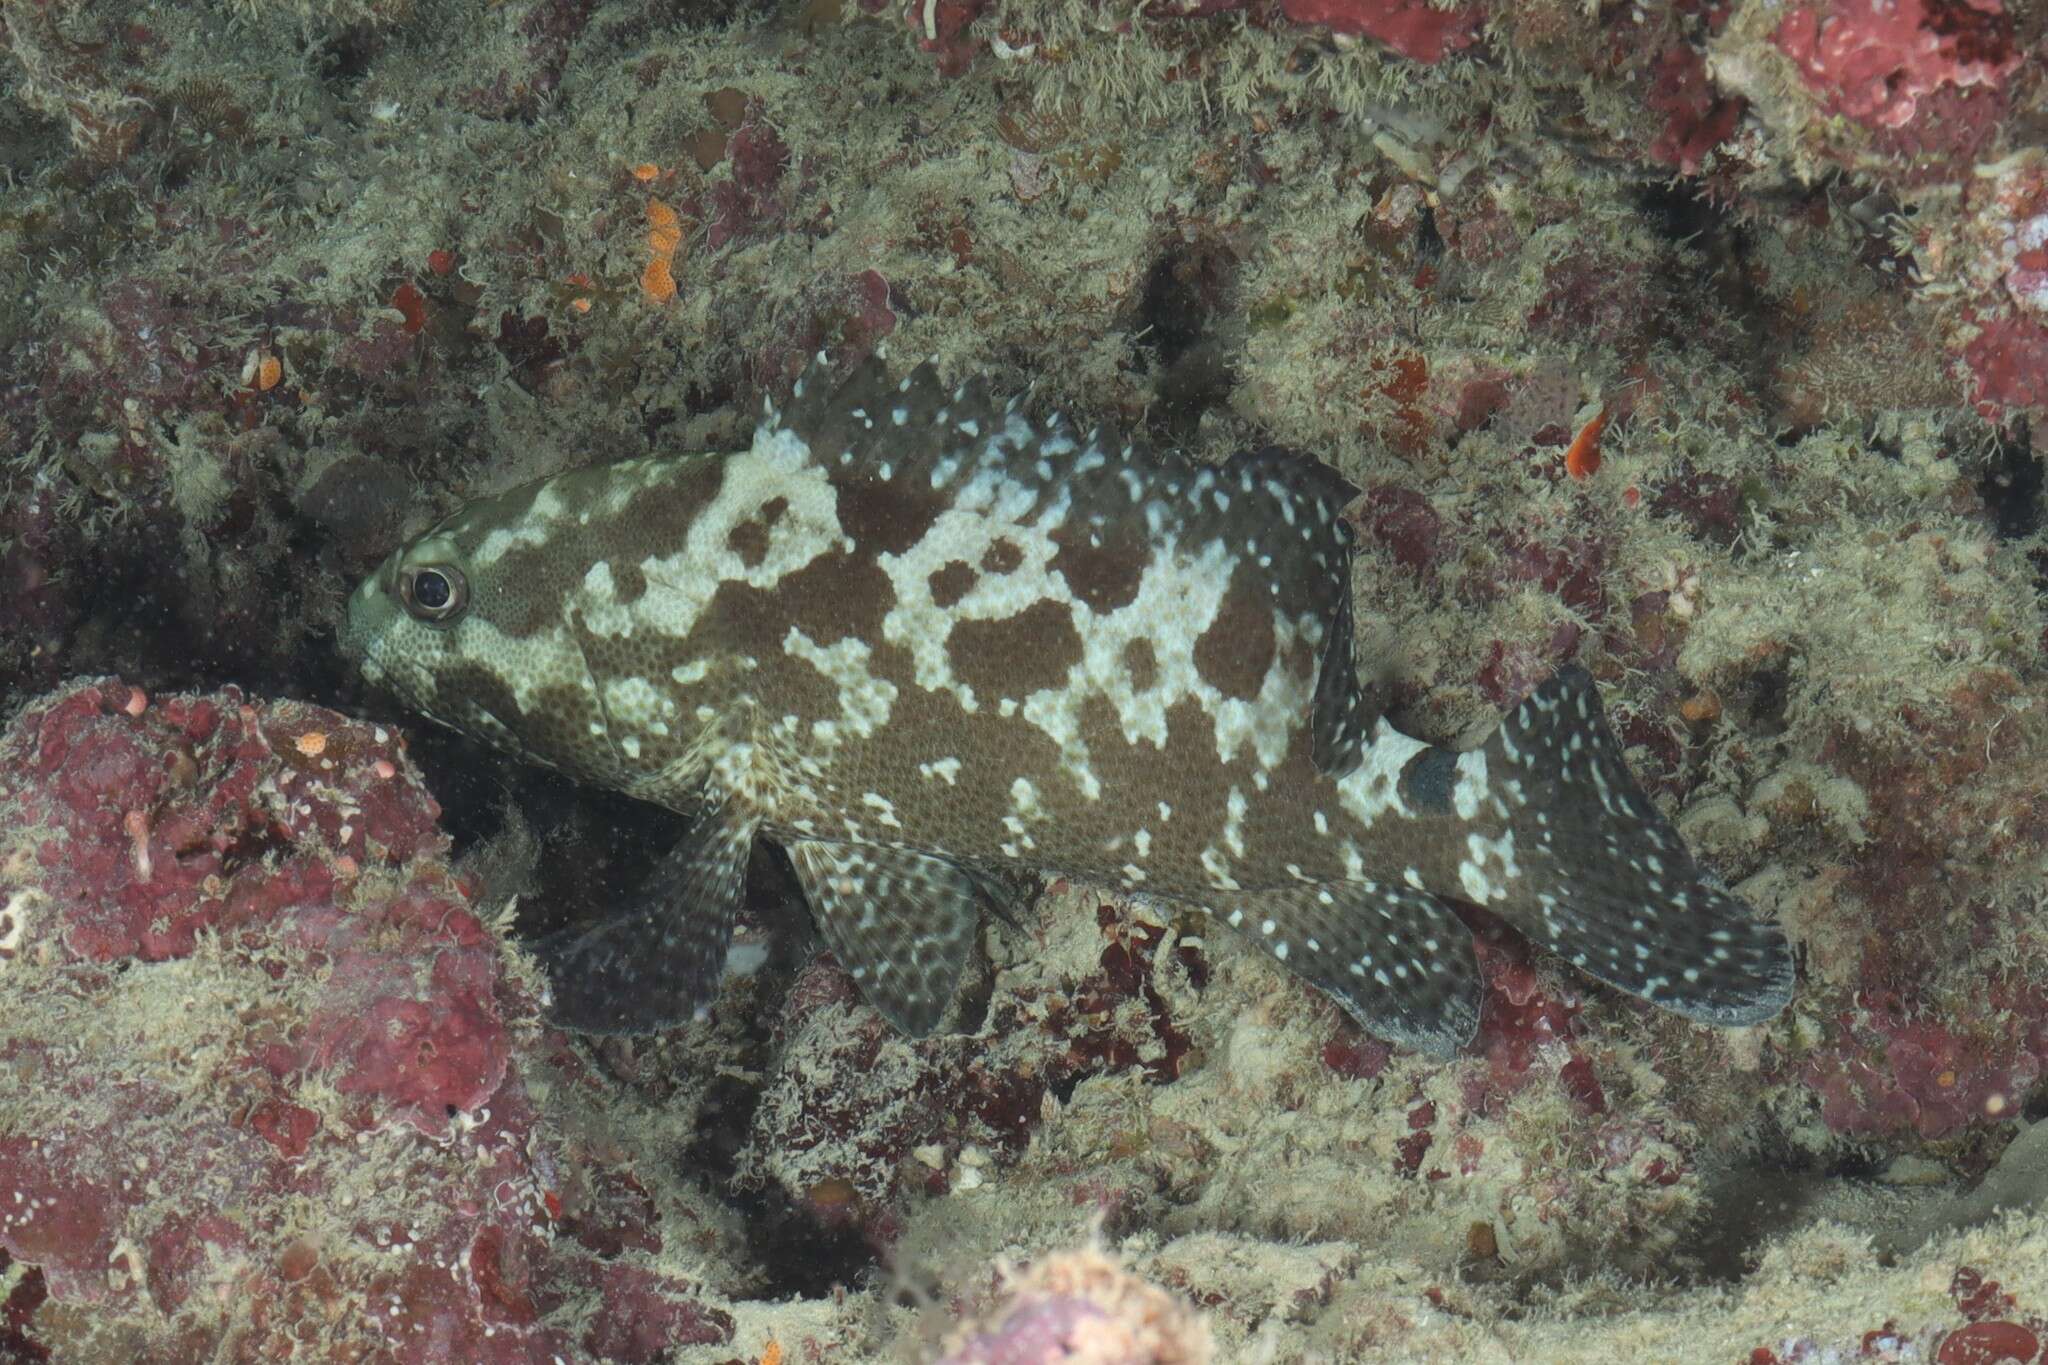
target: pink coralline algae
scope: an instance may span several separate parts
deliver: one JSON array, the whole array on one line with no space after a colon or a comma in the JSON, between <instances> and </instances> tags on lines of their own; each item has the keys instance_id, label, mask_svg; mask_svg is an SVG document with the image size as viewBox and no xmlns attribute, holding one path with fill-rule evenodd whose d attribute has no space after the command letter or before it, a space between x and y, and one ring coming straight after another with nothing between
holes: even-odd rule
<instances>
[{"instance_id":1,"label":"pink coralline algae","mask_svg":"<svg viewBox=\"0 0 2048 1365\"><path fill-rule=\"evenodd\" d=\"M373 862L399 864L442 847L436 804L416 783L382 777L396 751L389 735L358 727L336 727L333 713L287 703L259 711L232 689L213 697L176 697L154 704L140 689L105 683L74 689L22 715L8 741L18 757L7 765L18 828L39 833L20 856L32 859L41 891L67 908L61 920L64 948L96 963L132 958L150 961L188 956L202 931L231 929L276 915L284 905L331 897L338 873ZM270 878L233 877L234 868L277 856Z\"/></svg>"},{"instance_id":2,"label":"pink coralline algae","mask_svg":"<svg viewBox=\"0 0 2048 1365\"><path fill-rule=\"evenodd\" d=\"M1562 1088L1586 1114L1598 1115L1606 1109L1604 1096L1588 1058L1576 1044L1581 1003L1574 996L1544 991L1525 945L1508 939L1499 929L1491 926L1474 941L1486 973L1487 990L1478 1045L1489 1064L1485 1077L1474 1076L1466 1088L1468 1103L1476 1110L1497 1114L1505 1108L1506 1101L1535 1079L1530 1069L1548 1052Z\"/></svg>"},{"instance_id":3,"label":"pink coralline algae","mask_svg":"<svg viewBox=\"0 0 2048 1365\"><path fill-rule=\"evenodd\" d=\"M1689 175L1697 173L1705 156L1732 134L1746 105L1739 97L1723 97L1713 86L1700 53L1688 46L1677 46L1660 53L1652 69L1653 84L1645 102L1666 119L1649 149L1649 157Z\"/></svg>"},{"instance_id":4,"label":"pink coralline algae","mask_svg":"<svg viewBox=\"0 0 2048 1365\"><path fill-rule=\"evenodd\" d=\"M714 251L731 242L776 231L788 211L788 196L782 189L784 176L789 164L789 149L779 134L757 109L751 109L726 143L732 175L715 183L709 191L707 208L710 218L705 244Z\"/></svg>"},{"instance_id":5,"label":"pink coralline algae","mask_svg":"<svg viewBox=\"0 0 2048 1365\"><path fill-rule=\"evenodd\" d=\"M1357 515L1368 533L1365 543L1391 559L1397 566L1427 580L1432 579L1452 537L1441 517L1422 493L1391 483L1379 483L1369 489Z\"/></svg>"},{"instance_id":6,"label":"pink coralline algae","mask_svg":"<svg viewBox=\"0 0 2048 1365\"><path fill-rule=\"evenodd\" d=\"M894 332L898 320L891 306L891 284L878 272L867 270L846 278L817 279L797 302L795 321L756 352L753 371L768 384L786 385L794 380L818 349L825 346L837 354L862 357L875 353L880 343Z\"/></svg>"},{"instance_id":7,"label":"pink coralline algae","mask_svg":"<svg viewBox=\"0 0 2048 1365\"><path fill-rule=\"evenodd\" d=\"M391 981L411 977L411 964L394 954L350 951L335 962L327 982L326 998L307 1022L307 1055L314 1067L337 1072L342 1094L378 1094L434 1128L435 1108L469 1111L483 1107L504 1081L508 1053L505 1027L491 1000L498 972L493 955L487 950L436 954L426 980L415 990L392 990ZM480 930L470 948L483 948Z\"/></svg>"},{"instance_id":8,"label":"pink coralline algae","mask_svg":"<svg viewBox=\"0 0 2048 1365\"><path fill-rule=\"evenodd\" d=\"M0 1013L11 1022L0 1049L11 1098L0 1118L0 1260L20 1262L49 1305L91 1305L88 1313L43 1313L34 1297L8 1330L56 1359L472 1361L479 1365L575 1358L650 1362L685 1344L730 1341L733 1323L690 1282L655 1263L676 1202L620 1197L631 1186L536 1109L535 1082L579 1084L572 1061L450 871L435 808L393 734L309 705L255 702L236 692L154 699L126 683L102 679L28 705L0 742Z\"/></svg>"},{"instance_id":9,"label":"pink coralline algae","mask_svg":"<svg viewBox=\"0 0 2048 1365\"><path fill-rule=\"evenodd\" d=\"M1777 29L1775 43L1796 62L1807 85L1826 99L1826 108L1872 127L1898 129L1914 119L1924 98L1944 88L1996 87L2019 65L2012 20L1997 0L1832 0L1824 5L1796 8Z\"/></svg>"},{"instance_id":10,"label":"pink coralline algae","mask_svg":"<svg viewBox=\"0 0 2048 1365\"><path fill-rule=\"evenodd\" d=\"M1597 1246L1600 1263L1611 1266L1642 1254L1642 1246L1670 1239L1675 1221L1698 1202L1700 1182L1695 1160L1702 1129L1663 1100L1665 1057L1646 1068L1579 1023L1583 1002L1540 972L1527 946L1488 923L1476 939L1487 984L1475 1057L1439 1070L1398 1072L1380 1052L1349 1047L1341 1036L1322 1048L1323 1064L1348 1077L1384 1075L1392 1082L1379 1103L1399 1103L1400 1131L1390 1136L1392 1174L1417 1186L1443 1214L1484 1228L1472 1253L1490 1261L1500 1247L1510 1259L1559 1256L1569 1242ZM1531 1157L1526 1135L1532 1122L1541 1122L1570 1161Z\"/></svg>"},{"instance_id":11,"label":"pink coralline algae","mask_svg":"<svg viewBox=\"0 0 2048 1365\"><path fill-rule=\"evenodd\" d=\"M986 0L911 0L903 8L904 20L916 35L920 50L934 54L939 72L950 77L958 76L968 70L978 46L967 30L986 7Z\"/></svg>"},{"instance_id":12,"label":"pink coralline algae","mask_svg":"<svg viewBox=\"0 0 2048 1365\"><path fill-rule=\"evenodd\" d=\"M1891 1011L1858 1009L1839 1018L1840 1047L1809 1059L1800 1079L1820 1097L1822 1118L1833 1132L1865 1138L1910 1132L1927 1141L1951 1137L1974 1123L2009 1119L2018 1112L2021 1101L2048 1068L2048 1025L2019 1018L2010 1028L1987 1023L1998 1035L1988 1040L1966 1035L1931 1017L1905 1017Z\"/></svg>"},{"instance_id":13,"label":"pink coralline algae","mask_svg":"<svg viewBox=\"0 0 2048 1365\"><path fill-rule=\"evenodd\" d=\"M1439 9L1422 0L1282 0L1281 7L1287 18L1299 24L1325 26L1338 33L1369 36L1407 58L1429 64L1438 63L1449 53L1476 43L1485 14L1476 8Z\"/></svg>"},{"instance_id":14,"label":"pink coralline algae","mask_svg":"<svg viewBox=\"0 0 2048 1365\"><path fill-rule=\"evenodd\" d=\"M2017 1323L2000 1321L1970 1323L1947 1335L1935 1355L1936 1365L2003 1365L2012 1361L2022 1365L2035 1359L2040 1344L2036 1331Z\"/></svg>"},{"instance_id":15,"label":"pink coralline algae","mask_svg":"<svg viewBox=\"0 0 2048 1365\"><path fill-rule=\"evenodd\" d=\"M2015 408L2048 412L2048 328L2030 319L2009 317L1989 320L1963 349L1964 359L1976 381L1975 397L1979 412L1995 420Z\"/></svg>"}]
</instances>

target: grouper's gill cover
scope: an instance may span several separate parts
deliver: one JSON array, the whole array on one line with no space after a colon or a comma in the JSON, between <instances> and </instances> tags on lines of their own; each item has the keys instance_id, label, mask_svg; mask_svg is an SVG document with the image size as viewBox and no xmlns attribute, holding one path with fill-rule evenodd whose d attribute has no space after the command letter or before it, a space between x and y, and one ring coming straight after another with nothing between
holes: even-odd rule
<instances>
[{"instance_id":1,"label":"grouper's gill cover","mask_svg":"<svg viewBox=\"0 0 2048 1365\"><path fill-rule=\"evenodd\" d=\"M1091 879L1222 920L1385 1037L1442 1054L1475 1031L1479 980L1469 932L1444 901L1477 902L1596 977L1691 1018L1731 1025L1768 1018L1789 999L1793 973L1785 939L1704 874L1625 769L1587 674L1565 669L1520 703L1483 747L1459 754L1401 736L1369 704L1351 660L1349 487L1318 463L1264 450L1216 467L1071 430L940 382L929 365L896 382L873 360L835 386L821 357L741 453L645 458L552 479L470 507L390 558L355 594L343 642L367 673L431 716L541 762L697 817L634 903L594 926L544 943L561 1021L594 1031L643 1031L686 1020L714 994L755 839L785 848L825 939L881 1014L911 1034L936 1026L970 954L988 888L1009 868Z\"/></svg>"}]
</instances>

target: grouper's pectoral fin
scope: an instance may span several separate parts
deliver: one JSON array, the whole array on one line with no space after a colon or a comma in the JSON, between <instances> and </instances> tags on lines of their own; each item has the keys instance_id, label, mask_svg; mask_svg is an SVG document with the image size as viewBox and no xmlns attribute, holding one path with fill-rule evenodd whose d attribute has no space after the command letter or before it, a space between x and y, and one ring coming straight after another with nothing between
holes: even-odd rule
<instances>
[{"instance_id":1,"label":"grouper's pectoral fin","mask_svg":"<svg viewBox=\"0 0 2048 1365\"><path fill-rule=\"evenodd\" d=\"M837 842L798 840L786 846L822 936L874 1008L895 1028L913 1037L930 1033L950 1002L973 942L979 914L976 879L946 859L902 849Z\"/></svg>"},{"instance_id":2,"label":"grouper's pectoral fin","mask_svg":"<svg viewBox=\"0 0 2048 1365\"><path fill-rule=\"evenodd\" d=\"M1447 1057L1472 1040L1478 1026L1481 980L1469 929L1434 897L1402 885L1359 881L1231 893L1216 904L1226 923L1267 951L1291 971L1333 997L1362 1026L1377 1036L1429 1055Z\"/></svg>"},{"instance_id":3,"label":"grouper's pectoral fin","mask_svg":"<svg viewBox=\"0 0 2048 1365\"><path fill-rule=\"evenodd\" d=\"M689 1022L716 994L745 886L745 871L758 822L752 814L724 802L709 804L676 847L658 864L626 909L586 929L568 929L534 945L552 985L554 1021L570 1030L611 1034L651 1032Z\"/></svg>"},{"instance_id":4,"label":"grouper's pectoral fin","mask_svg":"<svg viewBox=\"0 0 2048 1365\"><path fill-rule=\"evenodd\" d=\"M1381 712L1374 696L1361 686L1354 659L1354 628L1347 573L1343 601L1334 609L1321 649L1311 711L1312 758L1319 772L1338 779L1358 767Z\"/></svg>"}]
</instances>

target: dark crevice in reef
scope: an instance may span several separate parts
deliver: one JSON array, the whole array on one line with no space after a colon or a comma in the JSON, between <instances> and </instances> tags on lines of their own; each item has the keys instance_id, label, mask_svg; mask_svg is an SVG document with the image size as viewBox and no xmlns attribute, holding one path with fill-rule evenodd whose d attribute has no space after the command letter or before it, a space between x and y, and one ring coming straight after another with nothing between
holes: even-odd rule
<instances>
[{"instance_id":1,"label":"dark crevice in reef","mask_svg":"<svg viewBox=\"0 0 2048 1365\"><path fill-rule=\"evenodd\" d=\"M517 884L487 887L487 896L513 890L521 895L521 934L538 934L595 917L629 897L687 827L684 816L506 759L486 747L438 727L413 725L394 713L413 741L410 751L443 809L442 823L452 839L455 858L464 859L506 831L508 803L538 840L530 868L506 869Z\"/></svg>"},{"instance_id":2,"label":"dark crevice in reef","mask_svg":"<svg viewBox=\"0 0 2048 1365\"><path fill-rule=\"evenodd\" d=\"M1742 677L1725 699L1729 714L1739 719L1750 735L1760 738L1774 737L1784 733L1788 726L1786 713L1792 693L1792 678L1788 666L1781 661L1755 668Z\"/></svg>"},{"instance_id":3,"label":"dark crevice in reef","mask_svg":"<svg viewBox=\"0 0 2048 1365\"><path fill-rule=\"evenodd\" d=\"M1816 1206L1839 1181L1838 1175L1819 1171L1783 1169L1764 1161L1729 1170L1710 1183L1702 1193L1713 1214L1700 1220L1691 1253L1697 1267L1685 1282L1733 1285L1749 1276L1761 1249L1786 1231L1809 1221Z\"/></svg>"},{"instance_id":4,"label":"dark crevice in reef","mask_svg":"<svg viewBox=\"0 0 2048 1365\"><path fill-rule=\"evenodd\" d=\"M1629 197L1643 224L1667 245L1654 258L1657 274L1657 307L1669 317L1671 326L1684 329L1703 347L1761 391L1775 391L1774 345L1760 321L1767 311L1755 288L1753 235L1743 222L1708 190L1682 182L1658 182L1633 186Z\"/></svg>"},{"instance_id":5,"label":"dark crevice in reef","mask_svg":"<svg viewBox=\"0 0 2048 1365\"><path fill-rule=\"evenodd\" d=\"M91 571L78 579L79 623L57 656L67 668L113 673L153 694L182 690L205 690L230 677L252 695L304 697L328 701L344 688L346 673L325 637L298 632L304 602L290 588L278 587L270 601L283 625L275 629L247 613L252 597L220 570L218 557L190 555L179 542L175 518L155 516L127 542L109 536ZM22 701L9 679L0 682L0 716ZM29 676L45 686L56 679L47 665Z\"/></svg>"},{"instance_id":6,"label":"dark crevice in reef","mask_svg":"<svg viewBox=\"0 0 2048 1365\"><path fill-rule=\"evenodd\" d=\"M881 1260L860 1233L858 1219L840 1228L824 1226L812 1215L796 1208L777 1192L737 1195L732 1202L746 1231L749 1263L760 1267L766 1277L760 1294L769 1299L824 1298L841 1288L856 1288L881 1268Z\"/></svg>"},{"instance_id":7,"label":"dark crevice in reef","mask_svg":"<svg viewBox=\"0 0 2048 1365\"><path fill-rule=\"evenodd\" d=\"M1163 252L1150 269L1140 299L1136 321L1140 332L1140 345L1153 352L1162 366L1170 368L1204 339L1232 273L1233 264L1222 248L1178 241Z\"/></svg>"},{"instance_id":8,"label":"dark crevice in reef","mask_svg":"<svg viewBox=\"0 0 2048 1365\"><path fill-rule=\"evenodd\" d=\"M1636 185L1633 196L1637 207L1653 230L1672 243L1698 246L1719 236L1731 227L1728 215L1703 192L1679 181Z\"/></svg>"},{"instance_id":9,"label":"dark crevice in reef","mask_svg":"<svg viewBox=\"0 0 2048 1365\"><path fill-rule=\"evenodd\" d=\"M466 866L504 885L486 885L486 896L519 891L522 939L596 919L634 895L655 862L672 847L688 823L682 815L515 763L450 732L416 729L412 753L444 807L443 822ZM764 1269L763 1292L773 1297L818 1296L863 1282L880 1264L852 1217L845 1228L830 1227L777 1190L734 1189L735 1171L761 1097L759 1074L734 1073L711 1080L701 1098L695 1135L679 1158L679 1175L733 1207L747 1231L750 1261ZM816 949L797 883L784 855L762 844L750 866L743 924L767 929L769 955L754 988L779 1001L797 968ZM532 837L505 841L514 809ZM746 1044L758 1055L771 1046L761 1033Z\"/></svg>"},{"instance_id":10,"label":"dark crevice in reef","mask_svg":"<svg viewBox=\"0 0 2048 1365\"><path fill-rule=\"evenodd\" d=\"M1993 527L2000 539L2010 541L2028 538L2042 528L2044 508L2044 468L2042 459L2032 448L2029 424L2023 418L1995 437L1995 445L1978 479L1977 492L1991 515Z\"/></svg>"},{"instance_id":11,"label":"dark crevice in reef","mask_svg":"<svg viewBox=\"0 0 2048 1365\"><path fill-rule=\"evenodd\" d=\"M1447 245L1437 224L1433 210L1425 204L1418 216L1414 248L1417 261L1426 265L1433 265L1442 260L1447 250Z\"/></svg>"},{"instance_id":12,"label":"dark crevice in reef","mask_svg":"<svg viewBox=\"0 0 2048 1365\"><path fill-rule=\"evenodd\" d=\"M1154 387L1159 401L1150 417L1163 439L1177 444L1193 438L1205 411L1225 404L1236 379L1227 361L1228 348L1216 334L1215 323L1234 293L1237 263L1230 251L1217 242L1173 241L1161 253L1147 275L1133 321L1138 348L1151 353L1159 373Z\"/></svg>"},{"instance_id":13,"label":"dark crevice in reef","mask_svg":"<svg viewBox=\"0 0 2048 1365\"><path fill-rule=\"evenodd\" d=\"M685 1178L715 1192L719 1198L728 1198L727 1191L762 1095L757 1078L722 1073L708 1082L700 1105L695 1136L683 1151L682 1171ZM765 1052L765 1039L755 1039L762 1044Z\"/></svg>"},{"instance_id":14,"label":"dark crevice in reef","mask_svg":"<svg viewBox=\"0 0 2048 1365\"><path fill-rule=\"evenodd\" d=\"M322 79L342 89L353 87L367 77L384 47L384 38L373 24L360 24L347 27L330 38L315 51L314 65Z\"/></svg>"}]
</instances>

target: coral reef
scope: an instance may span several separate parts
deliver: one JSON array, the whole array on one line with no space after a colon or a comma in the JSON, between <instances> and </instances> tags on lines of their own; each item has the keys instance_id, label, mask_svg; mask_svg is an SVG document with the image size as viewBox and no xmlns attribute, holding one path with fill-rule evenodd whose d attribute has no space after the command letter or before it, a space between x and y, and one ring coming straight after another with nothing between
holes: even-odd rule
<instances>
[{"instance_id":1,"label":"coral reef","mask_svg":"<svg viewBox=\"0 0 2048 1365\"><path fill-rule=\"evenodd\" d=\"M733 1235L726 1216L666 1181L649 1188L575 1097L590 1086L561 1039L537 1023L537 1000L447 864L437 809L392 733L301 703L254 704L235 692L156 698L109 678L77 685L24 709L1 741L0 1009L12 1022L0 1050L10 1089L0 1116L0 1252L32 1268L11 1299L47 1298L48 1311L20 1315L17 1355L58 1360L345 1359L526 1363L577 1355L652 1362L677 1346L730 1341L733 1319L703 1287Z\"/></svg>"},{"instance_id":2,"label":"coral reef","mask_svg":"<svg viewBox=\"0 0 2048 1365\"><path fill-rule=\"evenodd\" d=\"M23 0L0 17L0 710L8 714L0 866L0 1358L257 1358L333 1312L367 1358L841 1360L960 1351L1087 1315L1098 1293L1151 1313L1131 1275L1196 1308L1220 1358L1516 1353L1547 1358L2038 1358L2047 1271L2039 1204L1870 1258L1989 1170L2045 1100L2048 703L2040 424L2048 417L2048 10L2019 0L1816 0L1646 7L1351 0L938 0L934 3L314 0L199 7ZM986 970L936 1037L889 1036L764 869L742 936L764 950L707 1021L652 1039L588 1043L551 1032L517 941L628 882L667 830L587 794L496 768L362 695L327 647L346 586L395 541L470 497L586 461L733 444L818 345L859 356L884 344L1205 456L1272 441L1313 452L1359 485L1361 650L1400 725L1436 741L1468 739L1561 661L1593 669L1639 776L1706 860L1800 944L1801 994L1781 1020L1725 1037L1652 1016L1483 925L1489 991L1479 1043L1449 1065L1395 1053L1235 944L1124 898L1064 885L985 934Z\"/></svg>"}]
</instances>

